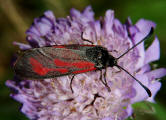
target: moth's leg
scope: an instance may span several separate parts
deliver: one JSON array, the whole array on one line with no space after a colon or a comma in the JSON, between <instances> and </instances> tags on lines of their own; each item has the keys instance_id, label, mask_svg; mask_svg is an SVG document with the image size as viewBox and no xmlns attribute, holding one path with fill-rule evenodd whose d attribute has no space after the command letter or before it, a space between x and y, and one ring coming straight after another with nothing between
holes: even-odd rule
<instances>
[{"instance_id":1,"label":"moth's leg","mask_svg":"<svg viewBox=\"0 0 166 120\"><path fill-rule=\"evenodd\" d=\"M81 39L84 41L86 41L92 44L93 46L93 42L87 39L84 39L83 36L83 31L81 34Z\"/></svg>"},{"instance_id":2,"label":"moth's leg","mask_svg":"<svg viewBox=\"0 0 166 120\"><path fill-rule=\"evenodd\" d=\"M116 70L118 71L115 72L113 73L118 73L122 71L121 69L117 68Z\"/></svg>"},{"instance_id":3,"label":"moth's leg","mask_svg":"<svg viewBox=\"0 0 166 120\"><path fill-rule=\"evenodd\" d=\"M105 68L104 76L104 80L105 84L107 84L106 77L107 68Z\"/></svg>"},{"instance_id":4,"label":"moth's leg","mask_svg":"<svg viewBox=\"0 0 166 120\"><path fill-rule=\"evenodd\" d=\"M100 70L100 80L105 86L106 82L105 84L102 78L104 77L103 76L102 70Z\"/></svg>"},{"instance_id":5,"label":"moth's leg","mask_svg":"<svg viewBox=\"0 0 166 120\"><path fill-rule=\"evenodd\" d=\"M100 81L104 84L105 88L106 86L109 92L111 91L111 90L109 86L107 84L106 80L105 76L106 78L106 73L104 73L104 82L103 79L103 74L101 69L100 72Z\"/></svg>"},{"instance_id":6,"label":"moth's leg","mask_svg":"<svg viewBox=\"0 0 166 120\"><path fill-rule=\"evenodd\" d=\"M104 78L105 85L110 93L111 90L109 86L108 86L106 78L107 68L105 68L104 77Z\"/></svg>"},{"instance_id":7,"label":"moth's leg","mask_svg":"<svg viewBox=\"0 0 166 120\"><path fill-rule=\"evenodd\" d=\"M70 88L73 94L72 83L75 76L74 74L71 79L70 86Z\"/></svg>"}]
</instances>

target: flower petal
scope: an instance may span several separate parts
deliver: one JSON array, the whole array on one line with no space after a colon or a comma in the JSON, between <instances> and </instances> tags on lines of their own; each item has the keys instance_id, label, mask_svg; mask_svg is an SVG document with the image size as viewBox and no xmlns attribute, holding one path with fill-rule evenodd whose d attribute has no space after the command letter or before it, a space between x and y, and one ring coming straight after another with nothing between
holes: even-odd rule
<instances>
[{"instance_id":1,"label":"flower petal","mask_svg":"<svg viewBox=\"0 0 166 120\"><path fill-rule=\"evenodd\" d=\"M114 19L114 21L113 28L112 28L114 31L114 33L119 33L117 34L123 38L127 38L128 36L128 34L124 25L122 25L120 21L118 19Z\"/></svg>"},{"instance_id":2,"label":"flower petal","mask_svg":"<svg viewBox=\"0 0 166 120\"><path fill-rule=\"evenodd\" d=\"M113 35L112 27L113 25L114 15L114 11L110 10L107 10L106 13L104 20L104 30L106 35L110 35L109 34Z\"/></svg>"},{"instance_id":3,"label":"flower petal","mask_svg":"<svg viewBox=\"0 0 166 120\"><path fill-rule=\"evenodd\" d=\"M138 29L143 35L144 37L148 34L152 27L155 28L156 26L157 25L153 22L148 20L142 19L141 19L135 24L137 25L135 25ZM137 42L138 42L138 41L137 40Z\"/></svg>"},{"instance_id":4,"label":"flower petal","mask_svg":"<svg viewBox=\"0 0 166 120\"><path fill-rule=\"evenodd\" d=\"M133 112L133 110L131 106L132 105L129 105L126 110L127 110L128 116L127 117L131 116Z\"/></svg>"},{"instance_id":5,"label":"flower petal","mask_svg":"<svg viewBox=\"0 0 166 120\"><path fill-rule=\"evenodd\" d=\"M155 39L149 48L146 50L145 55L145 59L144 64L147 64L151 62L159 59L160 57L160 48L159 41L157 37L155 37Z\"/></svg>"},{"instance_id":6,"label":"flower petal","mask_svg":"<svg viewBox=\"0 0 166 120\"><path fill-rule=\"evenodd\" d=\"M49 11L44 12L44 15L53 22L53 25L55 23L55 19L56 19L52 11L48 10Z\"/></svg>"},{"instance_id":7,"label":"flower petal","mask_svg":"<svg viewBox=\"0 0 166 120\"><path fill-rule=\"evenodd\" d=\"M72 17L79 18L80 18L81 14L80 11L77 10L73 8L70 10L70 14Z\"/></svg>"},{"instance_id":8,"label":"flower petal","mask_svg":"<svg viewBox=\"0 0 166 120\"><path fill-rule=\"evenodd\" d=\"M44 18L42 19L37 19L33 22L35 22L35 26L38 31L40 32L40 36L44 36L45 35L50 31L51 27L51 24L50 26L49 21Z\"/></svg>"},{"instance_id":9,"label":"flower petal","mask_svg":"<svg viewBox=\"0 0 166 120\"><path fill-rule=\"evenodd\" d=\"M147 20L141 19L140 19L133 28L133 25L130 31L132 30L136 32L132 32L131 36L135 45L137 43L146 37L149 33L152 27L154 28L155 26L156 25L152 22ZM143 66L144 64L145 56L144 43L142 42L141 44L137 46L137 48L139 55L138 53L139 58L137 63L136 68L139 68Z\"/></svg>"},{"instance_id":10,"label":"flower petal","mask_svg":"<svg viewBox=\"0 0 166 120\"><path fill-rule=\"evenodd\" d=\"M138 51L138 56L139 58L137 63L136 66L137 69L143 66L144 64L145 55L144 42L143 42L136 47ZM134 44L136 44L140 41L145 37L142 33L138 32L138 34L137 32L133 38L134 42Z\"/></svg>"},{"instance_id":11,"label":"flower petal","mask_svg":"<svg viewBox=\"0 0 166 120\"><path fill-rule=\"evenodd\" d=\"M145 74L143 73L148 72L152 69L151 68L149 64L145 64L138 73L141 74Z\"/></svg>"},{"instance_id":12,"label":"flower petal","mask_svg":"<svg viewBox=\"0 0 166 120\"><path fill-rule=\"evenodd\" d=\"M101 28L100 21L96 21L95 24L94 28L95 27L96 36L97 38L95 39L100 40L101 38Z\"/></svg>"},{"instance_id":13,"label":"flower petal","mask_svg":"<svg viewBox=\"0 0 166 120\"><path fill-rule=\"evenodd\" d=\"M152 96L147 99L147 101L151 102L155 102L154 99L155 96L161 87L161 83L157 81L155 81L149 85L149 87L152 93Z\"/></svg>"},{"instance_id":14,"label":"flower petal","mask_svg":"<svg viewBox=\"0 0 166 120\"><path fill-rule=\"evenodd\" d=\"M18 45L22 51L23 50L30 49L32 47L29 45L17 42L13 42L14 45Z\"/></svg>"},{"instance_id":15,"label":"flower petal","mask_svg":"<svg viewBox=\"0 0 166 120\"><path fill-rule=\"evenodd\" d=\"M87 18L89 18L89 20L94 21L94 11L93 13L92 8L93 7L89 6L88 7L87 6L83 12L83 15Z\"/></svg>"},{"instance_id":16,"label":"flower petal","mask_svg":"<svg viewBox=\"0 0 166 120\"><path fill-rule=\"evenodd\" d=\"M109 117L107 117L102 119L103 120L115 120Z\"/></svg>"},{"instance_id":17,"label":"flower petal","mask_svg":"<svg viewBox=\"0 0 166 120\"><path fill-rule=\"evenodd\" d=\"M164 68L161 68L154 70L146 73L146 74L150 80L152 80L160 78L166 75L166 69Z\"/></svg>"},{"instance_id":18,"label":"flower petal","mask_svg":"<svg viewBox=\"0 0 166 120\"><path fill-rule=\"evenodd\" d=\"M135 81L133 87L135 88L136 92L136 96L135 97L131 99L131 103L133 103L141 101L148 98L148 95L144 88L139 84ZM143 84L148 87L149 81L148 82L148 77L145 75L136 75L136 78Z\"/></svg>"},{"instance_id":19,"label":"flower petal","mask_svg":"<svg viewBox=\"0 0 166 120\"><path fill-rule=\"evenodd\" d=\"M30 34L28 35L33 34L34 34L38 36L40 36L40 32L35 28L37 27L31 26L26 32L26 34Z\"/></svg>"}]
</instances>

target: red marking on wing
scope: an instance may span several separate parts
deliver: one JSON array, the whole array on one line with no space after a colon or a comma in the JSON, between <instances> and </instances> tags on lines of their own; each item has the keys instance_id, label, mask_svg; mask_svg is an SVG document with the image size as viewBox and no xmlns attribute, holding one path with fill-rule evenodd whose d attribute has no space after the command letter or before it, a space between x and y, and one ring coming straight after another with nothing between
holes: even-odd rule
<instances>
[{"instance_id":1,"label":"red marking on wing","mask_svg":"<svg viewBox=\"0 0 166 120\"><path fill-rule=\"evenodd\" d=\"M53 71L57 71L61 73L66 73L69 71L67 69L63 68L55 68L57 69L42 67L44 66L35 59L33 58L28 59L30 60L30 63L32 66L33 71L40 75L42 75L42 76L47 74L48 72Z\"/></svg>"},{"instance_id":2,"label":"red marking on wing","mask_svg":"<svg viewBox=\"0 0 166 120\"><path fill-rule=\"evenodd\" d=\"M80 70L72 72L73 73L75 74L82 73L95 70L97 69L95 67L91 67L93 68L82 70Z\"/></svg>"},{"instance_id":3,"label":"red marking on wing","mask_svg":"<svg viewBox=\"0 0 166 120\"><path fill-rule=\"evenodd\" d=\"M54 62L57 67L72 67L81 68L79 69L83 68L87 68L88 69L93 67L94 69L95 64L91 62L86 61L76 62L70 62L72 63L62 61L58 59L54 59Z\"/></svg>"},{"instance_id":4,"label":"red marking on wing","mask_svg":"<svg viewBox=\"0 0 166 120\"><path fill-rule=\"evenodd\" d=\"M72 63L72 65L78 68L85 68L94 67L94 63L89 62L85 61L81 61L83 62L78 62Z\"/></svg>"},{"instance_id":5,"label":"red marking on wing","mask_svg":"<svg viewBox=\"0 0 166 120\"><path fill-rule=\"evenodd\" d=\"M71 63L65 62L58 59L54 59L54 62L56 66L61 67L67 66L71 66Z\"/></svg>"},{"instance_id":6,"label":"red marking on wing","mask_svg":"<svg viewBox=\"0 0 166 120\"><path fill-rule=\"evenodd\" d=\"M65 46L61 45L55 45L52 47L57 48L65 48Z\"/></svg>"}]
</instances>

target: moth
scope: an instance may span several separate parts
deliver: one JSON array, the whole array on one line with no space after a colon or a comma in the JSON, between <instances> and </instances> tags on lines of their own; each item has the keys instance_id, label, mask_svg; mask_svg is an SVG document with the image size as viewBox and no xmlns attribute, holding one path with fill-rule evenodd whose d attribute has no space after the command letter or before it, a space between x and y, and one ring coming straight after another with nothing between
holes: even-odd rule
<instances>
[{"instance_id":1,"label":"moth","mask_svg":"<svg viewBox=\"0 0 166 120\"><path fill-rule=\"evenodd\" d=\"M148 35L143 39L117 58L114 57L110 54L109 53L107 49L101 46L97 45L82 45L78 44L66 45L56 45L37 48L30 49L25 51L23 51L14 64L14 70L17 76L21 77L22 78L41 79L48 78L53 78L68 75L73 75L72 79L71 80L71 84L74 77L74 75L84 73L86 72L100 70L105 69L108 67L113 67L115 66L124 71L128 74L142 86L146 91L149 97L151 96L151 91L144 85L126 70L117 64L117 61L121 58L138 45L147 39L153 32L153 28L152 28ZM102 73L100 79L105 86L109 89L108 84L107 86L107 82L105 76L103 81L102 78ZM86 40L84 41L88 41L90 40Z\"/></svg>"}]
</instances>

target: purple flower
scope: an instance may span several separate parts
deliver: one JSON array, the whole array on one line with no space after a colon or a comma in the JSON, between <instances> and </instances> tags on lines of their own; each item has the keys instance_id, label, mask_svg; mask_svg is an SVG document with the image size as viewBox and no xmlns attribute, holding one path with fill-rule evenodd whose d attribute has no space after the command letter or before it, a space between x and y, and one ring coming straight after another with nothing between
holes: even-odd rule
<instances>
[{"instance_id":1,"label":"purple flower","mask_svg":"<svg viewBox=\"0 0 166 120\"><path fill-rule=\"evenodd\" d=\"M36 80L21 80L16 77L12 80L7 80L6 85L15 91L10 96L23 104L21 110L29 119L48 120L100 120L115 120L113 119L121 120L129 117L132 113L132 109L131 105L136 102L145 100L147 101L154 102L154 98L161 85L156 79L160 78L166 75L166 69L162 68L154 70L151 70L149 63L158 60L160 56L160 52L159 41L157 37L155 37L154 41L146 51L144 48L144 43L142 43L120 59L118 61L118 65L126 69L152 91L152 97L148 97L146 91L134 80L128 74L123 71L119 71L116 67L108 68L106 77L110 88L111 88L111 92L109 92L99 79L100 75L99 71L90 72L76 75L72 85L74 93L71 92L70 85L71 76L67 76L35 81ZM28 49L32 48L58 44L58 45L65 44L89 44L88 42L81 39L81 33L83 33L83 38L90 40L96 45L100 45L108 49L115 58L121 55L127 50L144 38L150 31L151 27L155 28L155 23L144 19L139 20L134 26L129 18L125 24L121 24L119 20L114 17L114 11L110 10L107 11L103 20L94 20L94 13L90 7L87 7L82 13L72 8L70 15L65 18L56 18L51 11L46 11L43 16L34 20L34 24L27 30L27 40L29 45L15 42L14 44L19 45L21 49Z\"/></svg>"}]
</instances>

